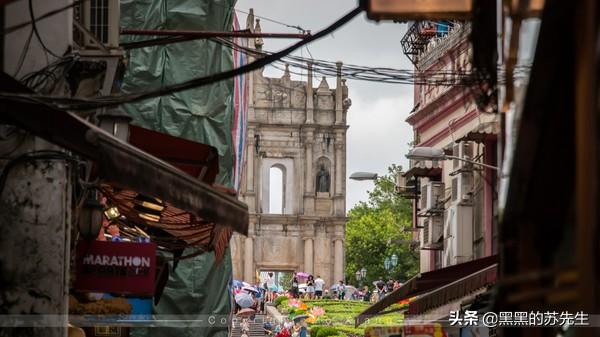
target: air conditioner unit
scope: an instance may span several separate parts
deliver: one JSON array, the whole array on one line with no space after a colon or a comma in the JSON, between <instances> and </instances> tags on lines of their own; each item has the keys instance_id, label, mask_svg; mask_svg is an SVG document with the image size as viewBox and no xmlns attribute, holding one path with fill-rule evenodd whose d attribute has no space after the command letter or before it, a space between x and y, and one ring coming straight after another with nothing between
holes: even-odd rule
<instances>
[{"instance_id":1,"label":"air conditioner unit","mask_svg":"<svg viewBox=\"0 0 600 337\"><path fill-rule=\"evenodd\" d=\"M81 16L85 29L94 37L84 34L83 47L95 48L99 48L97 41L101 43L106 47L111 48L117 48L119 45L119 40L120 0L89 0L83 2L83 12Z\"/></svg>"},{"instance_id":2,"label":"air conditioner unit","mask_svg":"<svg viewBox=\"0 0 600 337\"><path fill-rule=\"evenodd\" d=\"M443 236L443 221L441 215L438 215L420 219L423 229L422 230L423 234L422 233L421 248L434 248L440 246L440 240Z\"/></svg>"},{"instance_id":3,"label":"air conditioner unit","mask_svg":"<svg viewBox=\"0 0 600 337\"><path fill-rule=\"evenodd\" d=\"M418 226L420 229L418 234L419 234L420 247L424 247L425 246L425 242L424 238L426 233L424 226L423 228L424 222L423 224L423 219L418 219Z\"/></svg>"},{"instance_id":4,"label":"air conditioner unit","mask_svg":"<svg viewBox=\"0 0 600 337\"><path fill-rule=\"evenodd\" d=\"M431 181L421 186L421 192L419 206L419 216L428 216L432 214L438 214L442 212L444 207L443 203L444 197L444 183L436 181Z\"/></svg>"},{"instance_id":5,"label":"air conditioner unit","mask_svg":"<svg viewBox=\"0 0 600 337\"><path fill-rule=\"evenodd\" d=\"M454 204L456 202L461 203L470 201L474 183L473 171L460 171L452 177L452 183L451 200Z\"/></svg>"},{"instance_id":6,"label":"air conditioner unit","mask_svg":"<svg viewBox=\"0 0 600 337\"><path fill-rule=\"evenodd\" d=\"M449 207L446 212L446 218L443 229L445 246L444 255L444 267L470 261L473 259L473 213L472 206L456 204Z\"/></svg>"},{"instance_id":7,"label":"air conditioner unit","mask_svg":"<svg viewBox=\"0 0 600 337\"><path fill-rule=\"evenodd\" d=\"M469 160L473 160L473 144L467 141L463 141L453 145L452 151L452 155L455 157L461 158ZM453 159L452 167L454 172L465 170L472 170L472 164L458 159Z\"/></svg>"}]
</instances>

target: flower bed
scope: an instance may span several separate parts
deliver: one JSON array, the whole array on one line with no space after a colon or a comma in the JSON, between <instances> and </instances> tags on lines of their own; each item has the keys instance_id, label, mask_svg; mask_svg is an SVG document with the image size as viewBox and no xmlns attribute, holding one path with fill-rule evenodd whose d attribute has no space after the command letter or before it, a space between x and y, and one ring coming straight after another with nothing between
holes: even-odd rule
<instances>
[{"instance_id":1,"label":"flower bed","mask_svg":"<svg viewBox=\"0 0 600 337\"><path fill-rule=\"evenodd\" d=\"M289 299L283 296L275 300L278 309L281 313L291 318L296 316L305 314L310 317L306 320L309 324L311 332L311 337L328 337L332 336L355 337L364 336L364 330L366 326L375 325L381 326L398 325L402 323L403 315L400 313L393 313L376 317L371 319L358 328L354 327L354 318L371 305L371 303L360 301L317 300L303 300ZM397 309L402 308L398 305L394 305L389 309Z\"/></svg>"}]
</instances>

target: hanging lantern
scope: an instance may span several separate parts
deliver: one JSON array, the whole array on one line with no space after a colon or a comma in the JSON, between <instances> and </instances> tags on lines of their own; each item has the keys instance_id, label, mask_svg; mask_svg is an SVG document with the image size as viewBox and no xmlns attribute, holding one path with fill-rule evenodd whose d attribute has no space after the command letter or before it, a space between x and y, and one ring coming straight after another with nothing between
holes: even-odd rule
<instances>
[{"instance_id":1,"label":"hanging lantern","mask_svg":"<svg viewBox=\"0 0 600 337\"><path fill-rule=\"evenodd\" d=\"M104 210L104 213L107 219L111 221L118 219L120 217L120 213L117 207L115 205Z\"/></svg>"},{"instance_id":2,"label":"hanging lantern","mask_svg":"<svg viewBox=\"0 0 600 337\"><path fill-rule=\"evenodd\" d=\"M143 219L149 221L155 222L159 222L161 218L162 212L165 207L164 203L160 199L152 197L145 196L141 194L138 194L133 201L135 205L134 208L138 212L138 216Z\"/></svg>"},{"instance_id":3,"label":"hanging lantern","mask_svg":"<svg viewBox=\"0 0 600 337\"><path fill-rule=\"evenodd\" d=\"M125 142L129 142L129 125L132 119L128 114L117 108L109 108L103 110L97 117L99 121L99 127L105 131L111 134L117 138Z\"/></svg>"},{"instance_id":4,"label":"hanging lantern","mask_svg":"<svg viewBox=\"0 0 600 337\"><path fill-rule=\"evenodd\" d=\"M104 206L93 196L89 196L85 201L80 211L78 224L78 228L81 235L84 239L88 240L95 239L98 235L102 226L102 217Z\"/></svg>"}]
</instances>

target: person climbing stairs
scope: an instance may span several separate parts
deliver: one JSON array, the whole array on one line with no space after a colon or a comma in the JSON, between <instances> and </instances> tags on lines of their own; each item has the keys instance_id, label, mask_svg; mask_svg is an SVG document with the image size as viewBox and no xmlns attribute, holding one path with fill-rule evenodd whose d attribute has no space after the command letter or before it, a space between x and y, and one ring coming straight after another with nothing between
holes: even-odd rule
<instances>
[{"instance_id":1,"label":"person climbing stairs","mask_svg":"<svg viewBox=\"0 0 600 337\"><path fill-rule=\"evenodd\" d=\"M263 337L266 335L263 328L263 325L266 319L266 315L262 315L256 314L253 321L248 318L248 322L247 326L249 330L246 333L247 337ZM242 326L245 325L241 322L244 319L236 317L232 324L230 337L242 337Z\"/></svg>"}]
</instances>

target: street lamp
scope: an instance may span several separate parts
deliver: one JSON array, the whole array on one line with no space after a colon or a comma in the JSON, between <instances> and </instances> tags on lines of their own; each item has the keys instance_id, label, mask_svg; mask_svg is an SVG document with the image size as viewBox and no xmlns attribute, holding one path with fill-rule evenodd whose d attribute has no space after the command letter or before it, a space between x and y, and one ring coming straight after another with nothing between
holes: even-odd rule
<instances>
[{"instance_id":1,"label":"street lamp","mask_svg":"<svg viewBox=\"0 0 600 337\"><path fill-rule=\"evenodd\" d=\"M349 178L353 180L361 181L368 180L375 180L378 178L378 174L377 173L367 172L355 172L351 174Z\"/></svg>"},{"instance_id":2,"label":"street lamp","mask_svg":"<svg viewBox=\"0 0 600 337\"><path fill-rule=\"evenodd\" d=\"M363 267L362 269L356 271L355 275L356 279L359 283L359 287L362 287L362 280L365 279L367 270Z\"/></svg>"},{"instance_id":3,"label":"street lamp","mask_svg":"<svg viewBox=\"0 0 600 337\"><path fill-rule=\"evenodd\" d=\"M420 160L418 161L427 160L444 160L453 159L462 161L488 168L495 170L499 170L498 167L486 164L455 156L445 154L444 150L438 148L426 147L415 147L409 151L409 152L405 157L412 160Z\"/></svg>"},{"instance_id":4,"label":"street lamp","mask_svg":"<svg viewBox=\"0 0 600 337\"><path fill-rule=\"evenodd\" d=\"M109 108L102 111L97 117L99 121L99 127L110 134L121 140L125 142L129 142L129 125L132 119L129 115L118 108Z\"/></svg>"},{"instance_id":5,"label":"street lamp","mask_svg":"<svg viewBox=\"0 0 600 337\"><path fill-rule=\"evenodd\" d=\"M398 258L397 254L393 253L390 259L391 261L392 267L396 267L398 262Z\"/></svg>"},{"instance_id":6,"label":"street lamp","mask_svg":"<svg viewBox=\"0 0 600 337\"><path fill-rule=\"evenodd\" d=\"M90 196L86 198L80 210L78 222L78 226L79 232L84 239L89 240L97 238L102 227L103 206L96 197L95 191L92 191Z\"/></svg>"},{"instance_id":7,"label":"street lamp","mask_svg":"<svg viewBox=\"0 0 600 337\"><path fill-rule=\"evenodd\" d=\"M390 257L385 257L384 262L384 267L386 271L388 274L389 275L391 270L397 266L398 262L398 258L397 254L393 253Z\"/></svg>"}]
</instances>

